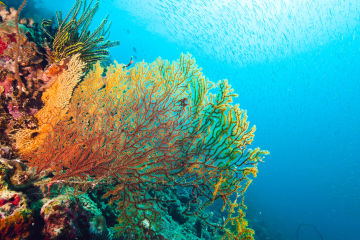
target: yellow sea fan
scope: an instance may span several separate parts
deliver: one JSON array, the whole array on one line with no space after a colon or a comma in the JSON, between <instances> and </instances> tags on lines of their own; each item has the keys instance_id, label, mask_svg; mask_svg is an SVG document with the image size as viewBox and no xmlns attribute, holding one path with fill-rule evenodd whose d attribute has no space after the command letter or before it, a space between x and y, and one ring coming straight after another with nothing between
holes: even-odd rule
<instances>
[{"instance_id":1,"label":"yellow sea fan","mask_svg":"<svg viewBox=\"0 0 360 240\"><path fill-rule=\"evenodd\" d=\"M79 82L83 74L83 70L85 65L80 59L80 55L78 54L73 56L70 60L68 64L68 69L58 76L58 77L52 86L45 91L42 97L42 99L45 105L40 111L35 114L35 117L39 120L39 124L48 124L55 125L63 116L66 111L71 98L75 87Z\"/></svg>"},{"instance_id":2,"label":"yellow sea fan","mask_svg":"<svg viewBox=\"0 0 360 240\"><path fill-rule=\"evenodd\" d=\"M23 155L35 149L43 143L47 135L52 129L63 117L67 111L69 102L70 102L73 90L80 80L83 74L83 69L86 65L80 60L79 53L71 58L68 64L68 69L58 76L53 85L44 92L42 99L45 104L43 108L38 111L34 116L38 119L39 127L33 130L29 129L22 129L17 132L15 136L16 142L16 147Z\"/></svg>"}]
</instances>

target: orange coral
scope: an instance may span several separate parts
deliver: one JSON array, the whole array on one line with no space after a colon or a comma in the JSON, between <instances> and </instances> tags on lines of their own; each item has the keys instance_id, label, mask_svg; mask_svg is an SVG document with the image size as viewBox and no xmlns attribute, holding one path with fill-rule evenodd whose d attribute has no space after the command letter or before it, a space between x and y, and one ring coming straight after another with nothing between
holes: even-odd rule
<instances>
[{"instance_id":1,"label":"orange coral","mask_svg":"<svg viewBox=\"0 0 360 240\"><path fill-rule=\"evenodd\" d=\"M5 240L19 240L26 239L30 236L30 232L32 225L33 220L29 211L24 211L20 212L15 212L13 215L3 218L0 219L0 239Z\"/></svg>"},{"instance_id":2,"label":"orange coral","mask_svg":"<svg viewBox=\"0 0 360 240\"><path fill-rule=\"evenodd\" d=\"M251 182L251 177L257 174L257 165L268 152L257 149L245 149L251 143L254 137L255 127L249 128L246 111L240 110L238 105L231 105L232 97L236 96L226 80L219 82L216 86L220 89L218 94L210 94L210 89L215 85L205 79L195 62L190 56L182 55L178 62L171 63L159 59L152 64L139 63L133 68L127 69L120 65L109 66L104 77L104 69L98 64L88 74L75 90L68 107L55 115L53 109L58 109L50 99L60 91L53 86L52 91L43 95L46 105L40 119L56 119L39 144L30 151L21 151L22 157L39 171L49 169L55 172L54 180L68 180L74 178L87 184L90 178L96 183L100 181L117 184L109 187L104 197L110 197L112 203L119 203L119 231L130 229L136 232L145 220L153 225L157 223L160 216L153 207L162 201L155 195L166 187L180 186L188 189L192 197L183 213L187 215L195 215L206 221L203 211L218 199L223 200L223 210L227 210L228 216L221 227L226 233L223 239L229 239L233 236L251 239L253 231L247 227L243 211L245 207L231 200L234 195L242 196ZM150 190L155 196L148 195Z\"/></svg>"},{"instance_id":3,"label":"orange coral","mask_svg":"<svg viewBox=\"0 0 360 240\"><path fill-rule=\"evenodd\" d=\"M27 200L24 194L6 189L6 187L0 191L0 239L5 240L22 239L26 239L30 236L31 224L33 219L31 214L31 210L28 209Z\"/></svg>"},{"instance_id":4,"label":"orange coral","mask_svg":"<svg viewBox=\"0 0 360 240\"><path fill-rule=\"evenodd\" d=\"M56 64L51 64L53 65L49 65L51 66L47 69L46 74L47 77L52 77L57 75L58 74L62 71L61 67Z\"/></svg>"},{"instance_id":5,"label":"orange coral","mask_svg":"<svg viewBox=\"0 0 360 240\"><path fill-rule=\"evenodd\" d=\"M16 147L20 152L24 154L28 152L34 151L37 147L41 146L47 135L51 132L53 127L59 122L68 110L68 105L72 96L73 90L80 80L83 73L84 63L79 59L79 55L74 55L70 60L68 64L68 69L64 71L56 77L55 82L42 94L42 99L45 104L45 106L36 113L35 116L38 120L39 127L35 129L21 129L15 134L16 143Z\"/></svg>"}]
</instances>

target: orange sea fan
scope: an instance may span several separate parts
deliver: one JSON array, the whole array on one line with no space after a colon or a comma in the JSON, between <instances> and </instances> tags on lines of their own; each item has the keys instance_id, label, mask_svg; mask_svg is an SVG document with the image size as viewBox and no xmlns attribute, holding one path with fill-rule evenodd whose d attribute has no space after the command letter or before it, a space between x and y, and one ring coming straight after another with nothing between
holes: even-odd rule
<instances>
[{"instance_id":1,"label":"orange sea fan","mask_svg":"<svg viewBox=\"0 0 360 240\"><path fill-rule=\"evenodd\" d=\"M39 147L43 145L45 139L52 130L55 125L61 120L67 111L68 107L73 91L73 90L80 80L83 73L84 63L79 59L79 55L74 55L71 59L68 65L68 69L57 76L54 82L42 95L42 100L46 105L34 115L38 120L38 128L34 129L21 129L15 133L16 146L21 154L31 153L32 152Z\"/></svg>"},{"instance_id":2,"label":"orange sea fan","mask_svg":"<svg viewBox=\"0 0 360 240\"><path fill-rule=\"evenodd\" d=\"M226 80L220 82L216 85L206 80L190 55L182 55L178 62L171 63L159 59L152 64L139 63L129 70L118 64L111 65L105 72L98 62L75 89L70 104L63 108L65 100L49 99L54 95L60 97L54 85L51 94L44 94L44 98L50 108L45 108L39 116L40 119L53 118L51 128L33 151L22 151L22 157L39 171L47 169L54 172L54 181L76 179L79 183L91 180L97 182L105 180L116 185L109 184L105 197L110 197L112 203L118 203L119 217L118 231L130 229L135 232L139 232L138 228L145 219L153 225L159 221L159 215L153 207L162 203L157 196L164 188L186 187L192 196L182 214L195 215L207 222L204 210L219 198L223 203L223 209L228 211L228 217L219 228L226 229L231 228L241 232L225 231L229 240L233 235L239 240L241 235L252 236L253 231L248 229L243 213L244 205L240 205L232 200L232 196L243 196L251 181L251 176L257 174L257 164L268 152L257 149L246 149L253 139L255 127L249 129L246 111L240 110L238 105L232 105L232 97L236 96ZM220 89L218 94L208 94L213 85ZM57 113L55 117L51 109L60 109L64 109Z\"/></svg>"}]
</instances>

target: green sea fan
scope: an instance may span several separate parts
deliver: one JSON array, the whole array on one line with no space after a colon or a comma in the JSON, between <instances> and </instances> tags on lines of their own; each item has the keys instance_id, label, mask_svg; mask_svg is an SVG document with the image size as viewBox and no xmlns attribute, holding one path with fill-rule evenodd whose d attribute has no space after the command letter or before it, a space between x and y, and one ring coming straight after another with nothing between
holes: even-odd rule
<instances>
[{"instance_id":1,"label":"green sea fan","mask_svg":"<svg viewBox=\"0 0 360 240\"><path fill-rule=\"evenodd\" d=\"M105 40L108 36L110 24L108 24L108 18L103 19L99 26L92 32L88 29L99 6L99 1L96 1L94 5L92 0L88 5L86 0L76 0L75 4L64 19L60 11L56 13L57 31L53 35L49 29L53 25L53 20L43 20L41 26L43 30L51 40L51 47L49 53L49 62L58 62L74 54L79 53L82 60L89 66L99 60L103 60L107 58L109 54L108 48L119 45L118 41Z\"/></svg>"}]
</instances>

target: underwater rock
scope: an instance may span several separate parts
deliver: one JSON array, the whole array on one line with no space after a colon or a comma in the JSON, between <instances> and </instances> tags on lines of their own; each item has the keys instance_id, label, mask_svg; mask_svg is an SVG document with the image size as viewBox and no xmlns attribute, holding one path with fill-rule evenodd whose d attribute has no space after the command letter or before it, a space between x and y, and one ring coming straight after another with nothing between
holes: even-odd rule
<instances>
[{"instance_id":1,"label":"underwater rock","mask_svg":"<svg viewBox=\"0 0 360 240\"><path fill-rule=\"evenodd\" d=\"M12 167L12 166L8 164L8 160L4 158L0 158L0 183L1 185L0 190L4 189L3 188L8 186L7 181L9 177L9 172L11 171Z\"/></svg>"},{"instance_id":2,"label":"underwater rock","mask_svg":"<svg viewBox=\"0 0 360 240\"><path fill-rule=\"evenodd\" d=\"M33 218L31 214L32 212L28 207L27 203L27 199L25 195L19 192L12 191L2 188L0 192L0 239L5 240L27 239L31 233Z\"/></svg>"},{"instance_id":3,"label":"underwater rock","mask_svg":"<svg viewBox=\"0 0 360 240\"><path fill-rule=\"evenodd\" d=\"M43 233L48 239L87 239L105 236L109 234L106 223L106 219L102 216L101 211L97 208L95 203L85 194L75 196L71 196L70 193L61 195L47 201L42 207L40 213L44 220L45 224L43 231Z\"/></svg>"},{"instance_id":4,"label":"underwater rock","mask_svg":"<svg viewBox=\"0 0 360 240\"><path fill-rule=\"evenodd\" d=\"M22 193L9 190L5 190L3 189L0 193L0 217L3 218L10 216L20 209L26 209L27 207L25 196Z\"/></svg>"},{"instance_id":5,"label":"underwater rock","mask_svg":"<svg viewBox=\"0 0 360 240\"><path fill-rule=\"evenodd\" d=\"M161 224L161 232L156 234L161 234L164 239L191 240L196 240L205 239L203 240L221 239L218 235L217 229L211 226L207 226L205 223L195 216L187 216L183 213L186 208L187 203L192 200L189 192L184 189L177 188L177 190L173 189L164 189L161 193L161 197L163 201L162 208L155 209L160 212L162 217Z\"/></svg>"},{"instance_id":6,"label":"underwater rock","mask_svg":"<svg viewBox=\"0 0 360 240\"><path fill-rule=\"evenodd\" d=\"M107 226L105 217L103 216L101 211L93 200L91 200L87 194L82 194L76 197L78 201L86 212L86 213L88 217L90 226L89 229L90 234L94 236L104 236L109 234L109 232Z\"/></svg>"},{"instance_id":7,"label":"underwater rock","mask_svg":"<svg viewBox=\"0 0 360 240\"><path fill-rule=\"evenodd\" d=\"M0 5L0 15L2 19L2 22L0 22L0 45L1 65L6 67L7 70L14 73L13 63L11 67L4 64L9 61L15 59L15 54L17 46L17 35L16 28L14 23L13 14L13 9L10 9L6 15L7 9ZM39 64L44 61L44 55L39 51L38 46L34 41L37 29L31 27L31 24L27 24L31 20L21 20L19 25L20 35L20 45L19 64L22 66L35 65Z\"/></svg>"},{"instance_id":8,"label":"underwater rock","mask_svg":"<svg viewBox=\"0 0 360 240\"><path fill-rule=\"evenodd\" d=\"M47 238L52 239L74 239L81 235L80 227L84 224L78 221L82 218L84 218L84 212L81 207L78 205L73 197L66 195L61 195L57 197L46 202L42 207L40 213L44 220L45 224L43 231L43 233Z\"/></svg>"},{"instance_id":9,"label":"underwater rock","mask_svg":"<svg viewBox=\"0 0 360 240\"><path fill-rule=\"evenodd\" d=\"M31 182L31 173L27 172L27 166L20 160L10 160L8 161L13 168L11 172L10 183L11 183L13 188L19 189L27 187Z\"/></svg>"},{"instance_id":10,"label":"underwater rock","mask_svg":"<svg viewBox=\"0 0 360 240\"><path fill-rule=\"evenodd\" d=\"M11 188L16 189L23 189L31 185L34 179L36 178L29 168L19 159L13 159L11 160L3 158L0 158L0 165L1 171L0 176L0 180L4 181L4 185L6 185L10 184Z\"/></svg>"},{"instance_id":11,"label":"underwater rock","mask_svg":"<svg viewBox=\"0 0 360 240\"><path fill-rule=\"evenodd\" d=\"M14 158L15 154L13 152L11 147L4 145L3 146L0 142L0 158L10 159Z\"/></svg>"}]
</instances>

